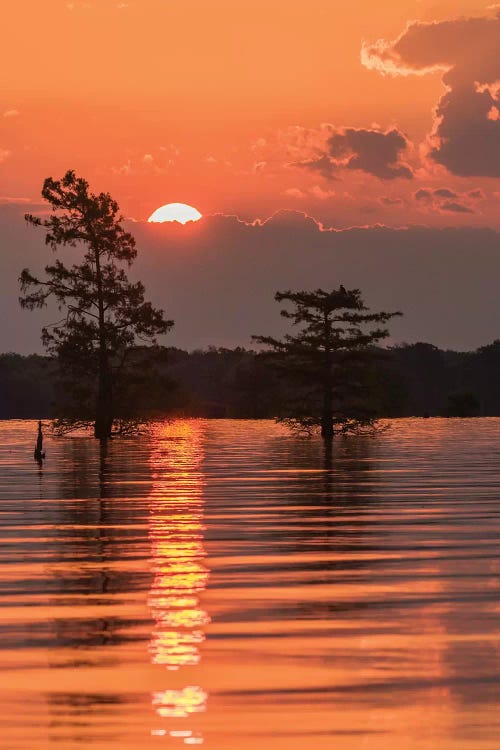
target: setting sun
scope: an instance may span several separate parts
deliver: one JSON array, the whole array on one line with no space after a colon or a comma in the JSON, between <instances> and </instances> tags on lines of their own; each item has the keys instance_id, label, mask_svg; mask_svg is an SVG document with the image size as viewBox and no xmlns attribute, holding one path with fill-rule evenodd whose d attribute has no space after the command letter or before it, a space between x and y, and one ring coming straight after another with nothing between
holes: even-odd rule
<instances>
[{"instance_id":1,"label":"setting sun","mask_svg":"<svg viewBox=\"0 0 500 750\"><path fill-rule=\"evenodd\" d=\"M186 204L180 203L170 203L160 207L149 217L148 222L156 223L171 222L175 221L184 224L191 221L198 221L203 215L195 208Z\"/></svg>"}]
</instances>

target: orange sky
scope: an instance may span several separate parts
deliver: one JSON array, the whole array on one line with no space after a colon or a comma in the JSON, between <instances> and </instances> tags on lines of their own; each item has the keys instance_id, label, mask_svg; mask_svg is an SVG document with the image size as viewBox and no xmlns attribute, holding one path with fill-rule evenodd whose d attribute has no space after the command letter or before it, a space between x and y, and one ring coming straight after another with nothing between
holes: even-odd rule
<instances>
[{"instance_id":1,"label":"orange sky","mask_svg":"<svg viewBox=\"0 0 500 750\"><path fill-rule=\"evenodd\" d=\"M299 208L331 224L343 226L373 223L495 224L498 211L498 178L482 174L461 176L422 161L421 151L433 124L433 109L445 91L441 74L387 77L360 64L361 43L396 39L410 20L437 21L466 16L493 16L486 3L469 0L351 0L347 1L303 0L168 0L27 0L23 3L6 0L2 15L0 119L0 198L36 198L45 175L60 176L68 167L78 170L98 189L111 190L127 215L143 220L160 204L173 201L190 202L205 213L220 211L251 218L268 216L278 208ZM403 159L414 171L414 179L382 179L364 171L343 170L333 179L291 164L311 157L307 147L302 154L293 127L317 130L323 122L335 128L396 129L409 141ZM441 199L414 199L417 189L452 189L464 210L446 209ZM481 198L468 197L469 191L482 190Z\"/></svg>"}]
</instances>

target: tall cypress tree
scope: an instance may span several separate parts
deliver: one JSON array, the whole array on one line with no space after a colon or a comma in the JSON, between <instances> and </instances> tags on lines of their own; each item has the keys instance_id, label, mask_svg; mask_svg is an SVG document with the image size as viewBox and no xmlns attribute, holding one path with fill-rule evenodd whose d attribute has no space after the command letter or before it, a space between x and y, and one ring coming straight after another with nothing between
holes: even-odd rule
<instances>
[{"instance_id":1,"label":"tall cypress tree","mask_svg":"<svg viewBox=\"0 0 500 750\"><path fill-rule=\"evenodd\" d=\"M66 265L59 258L45 267L45 278L38 278L27 269L23 270L20 277L22 307L33 310L45 306L49 298L54 298L64 315L60 322L42 329L42 341L49 351L58 358L61 371L73 379L74 394L83 400L84 384L92 381L94 402L92 418L95 438L104 439L111 437L116 410L114 400L117 381L124 376L128 361L137 361L137 345L155 345L157 335L166 333L174 323L164 318L163 311L155 308L145 300L145 290L142 282L130 283L124 268L130 267L137 255L135 240L123 227L118 205L108 193L92 194L86 180L76 176L74 171L68 171L61 180L45 179L41 195L50 205L52 210L48 219L26 214L28 224L46 229L45 243L55 251L66 246L77 248L82 254L80 261L70 266Z\"/></svg>"},{"instance_id":2,"label":"tall cypress tree","mask_svg":"<svg viewBox=\"0 0 500 750\"><path fill-rule=\"evenodd\" d=\"M373 426L375 418L370 391L370 368L376 354L374 346L389 334L383 325L400 312L369 312L364 304L359 289L346 290L341 284L336 290L294 291L277 292L275 298L278 303L291 303L292 309L282 309L280 314L300 329L294 336L289 334L280 340L267 336L253 336L254 340L269 347L267 351L288 385L286 399L278 418L292 426L308 430L319 427L324 440L331 440L336 432L348 433Z\"/></svg>"}]
</instances>

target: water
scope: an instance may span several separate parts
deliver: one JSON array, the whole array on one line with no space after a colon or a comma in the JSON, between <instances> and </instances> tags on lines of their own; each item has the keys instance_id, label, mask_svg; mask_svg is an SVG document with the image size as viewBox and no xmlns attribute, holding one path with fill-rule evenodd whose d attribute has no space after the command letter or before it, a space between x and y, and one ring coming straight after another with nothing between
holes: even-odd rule
<instances>
[{"instance_id":1,"label":"water","mask_svg":"<svg viewBox=\"0 0 500 750\"><path fill-rule=\"evenodd\" d=\"M113 442L105 453L94 440L80 437L46 441L47 459L41 469L31 460L37 425L25 422L0 422L0 701L0 746L6 750L90 748L94 750L171 749L200 745L215 750L496 750L500 745L499 633L500 419L456 420L395 420L390 430L374 439L340 439L329 456L319 441L298 439L270 422L184 421L159 427L153 437Z\"/></svg>"}]
</instances>

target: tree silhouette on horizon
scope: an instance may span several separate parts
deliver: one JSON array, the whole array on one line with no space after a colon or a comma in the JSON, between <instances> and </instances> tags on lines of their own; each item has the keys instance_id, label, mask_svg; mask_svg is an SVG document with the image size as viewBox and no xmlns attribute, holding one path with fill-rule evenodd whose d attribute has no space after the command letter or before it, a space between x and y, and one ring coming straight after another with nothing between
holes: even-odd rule
<instances>
[{"instance_id":1,"label":"tree silhouette on horizon","mask_svg":"<svg viewBox=\"0 0 500 750\"><path fill-rule=\"evenodd\" d=\"M95 438L106 439L111 436L116 412L114 400L116 386L130 367L138 368L137 347L154 346L158 335L165 334L173 325L173 321L164 319L163 311L155 308L145 300L145 288L141 282L130 283L125 268L131 266L137 254L135 238L122 228L118 205L108 193L92 193L86 180L69 170L61 180L45 179L41 196L52 206L49 219L26 214L28 224L46 229L45 243L55 251L67 246L82 250L83 256L78 263L68 266L59 258L45 267L45 278L38 278L25 268L20 274L21 306L31 310L45 306L49 298L54 298L64 317L58 323L42 328L42 340L49 352L58 358L61 370L71 377L74 404L78 414L78 400L83 403L88 396L85 385L90 382L94 404L91 408Z\"/></svg>"},{"instance_id":2,"label":"tree silhouette on horizon","mask_svg":"<svg viewBox=\"0 0 500 750\"><path fill-rule=\"evenodd\" d=\"M374 427L375 415L370 399L370 367L375 357L374 345L389 335L388 329L380 327L400 312L369 312L362 299L360 289L347 290L341 285L330 291L319 290L294 292L289 290L275 293L275 301L291 304L292 309L282 309L280 314L300 329L296 335L288 334L281 340L268 336L252 336L253 340L268 347L267 355L271 355L283 378L293 383L290 396L282 407L278 420L308 432L319 426L323 440L331 440L335 433L346 433Z\"/></svg>"}]
</instances>

